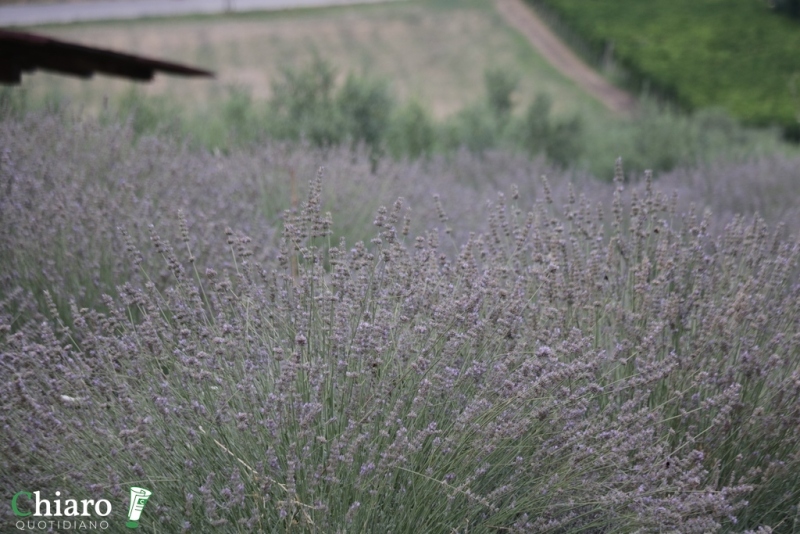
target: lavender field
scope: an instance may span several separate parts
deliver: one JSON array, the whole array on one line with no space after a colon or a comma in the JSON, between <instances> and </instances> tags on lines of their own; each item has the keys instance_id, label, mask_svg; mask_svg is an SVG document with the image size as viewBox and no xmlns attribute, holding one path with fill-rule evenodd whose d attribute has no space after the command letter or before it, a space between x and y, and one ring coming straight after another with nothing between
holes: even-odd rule
<instances>
[{"instance_id":1,"label":"lavender field","mask_svg":"<svg viewBox=\"0 0 800 534\"><path fill-rule=\"evenodd\" d=\"M400 161L345 147L321 149L299 143L265 143L218 153L194 150L169 135L136 137L128 123L30 113L0 122L0 427L0 500L7 504L19 490L114 501L109 530L123 533L129 485L143 485L154 492L142 515L141 532L476 533L515 532L800 532L800 254L797 182L800 159L777 155L675 170L657 176L626 174L618 161L613 184L550 166L546 161L494 150ZM20 518L4 503L0 531L16 530Z\"/></svg>"}]
</instances>

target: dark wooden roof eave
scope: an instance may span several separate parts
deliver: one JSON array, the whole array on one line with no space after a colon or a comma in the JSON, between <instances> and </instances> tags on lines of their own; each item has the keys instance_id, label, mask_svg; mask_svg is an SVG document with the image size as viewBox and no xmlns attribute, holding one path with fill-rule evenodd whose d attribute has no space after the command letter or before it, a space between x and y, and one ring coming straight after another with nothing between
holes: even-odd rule
<instances>
[{"instance_id":1,"label":"dark wooden roof eave","mask_svg":"<svg viewBox=\"0 0 800 534\"><path fill-rule=\"evenodd\" d=\"M87 78L99 73L142 81L150 81L158 72L186 76L197 76L214 77L212 72L176 63L72 43L34 34L6 30L0 29L0 84L19 84L22 72L32 72L39 69Z\"/></svg>"}]
</instances>

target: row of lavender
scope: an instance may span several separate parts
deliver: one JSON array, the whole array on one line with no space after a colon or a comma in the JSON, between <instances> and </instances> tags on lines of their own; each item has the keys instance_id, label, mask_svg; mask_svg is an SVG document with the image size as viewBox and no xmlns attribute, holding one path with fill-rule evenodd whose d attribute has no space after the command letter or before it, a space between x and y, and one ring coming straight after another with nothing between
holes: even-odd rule
<instances>
[{"instance_id":1,"label":"row of lavender","mask_svg":"<svg viewBox=\"0 0 800 534\"><path fill-rule=\"evenodd\" d=\"M373 162L367 154L277 144L222 156L193 153L167 139L133 140L127 127L34 116L0 125L0 365L6 378L0 386L0 484L3 503L19 490L125 502L131 484L154 491L144 515L164 532L364 532L626 532L795 531L800 529L800 293L795 198L789 195L799 162L777 158L729 167L686 170L659 177L626 180L620 167L611 186L576 176L548 176L545 165L498 153L421 162ZM3 523L18 519L3 505Z\"/></svg>"}]
</instances>

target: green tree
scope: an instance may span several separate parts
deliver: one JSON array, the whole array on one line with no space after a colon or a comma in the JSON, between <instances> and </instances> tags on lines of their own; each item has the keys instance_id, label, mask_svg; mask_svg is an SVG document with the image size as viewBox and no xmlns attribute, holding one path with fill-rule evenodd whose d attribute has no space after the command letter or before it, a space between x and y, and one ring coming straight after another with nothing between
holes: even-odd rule
<instances>
[{"instance_id":1,"label":"green tree","mask_svg":"<svg viewBox=\"0 0 800 534\"><path fill-rule=\"evenodd\" d=\"M502 68L497 68L486 71L484 77L485 86L487 94L487 103L490 109L498 120L503 121L508 119L513 109L513 94L518 89L520 81L519 75Z\"/></svg>"},{"instance_id":2,"label":"green tree","mask_svg":"<svg viewBox=\"0 0 800 534\"><path fill-rule=\"evenodd\" d=\"M345 134L355 144L363 142L375 153L381 150L387 133L394 103L389 92L387 84L383 81L360 77L350 74L337 96L337 104L345 129Z\"/></svg>"},{"instance_id":3,"label":"green tree","mask_svg":"<svg viewBox=\"0 0 800 534\"><path fill-rule=\"evenodd\" d=\"M335 70L329 63L316 55L308 67L298 70L286 67L283 71L283 77L272 85L273 95L269 103L268 131L275 137L294 140L305 137L318 146L329 146L337 144L343 140L344 134L343 121L335 102Z\"/></svg>"},{"instance_id":4,"label":"green tree","mask_svg":"<svg viewBox=\"0 0 800 534\"><path fill-rule=\"evenodd\" d=\"M388 147L391 154L397 158L406 156L412 159L429 155L433 152L435 140L435 127L429 113L423 105L413 98L395 113L388 134Z\"/></svg>"}]
</instances>

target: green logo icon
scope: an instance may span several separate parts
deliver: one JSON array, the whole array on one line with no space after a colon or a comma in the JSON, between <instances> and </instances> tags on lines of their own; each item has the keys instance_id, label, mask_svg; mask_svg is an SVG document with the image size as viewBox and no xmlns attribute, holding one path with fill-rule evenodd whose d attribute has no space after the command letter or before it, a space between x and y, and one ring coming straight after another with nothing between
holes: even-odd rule
<instances>
[{"instance_id":1,"label":"green logo icon","mask_svg":"<svg viewBox=\"0 0 800 534\"><path fill-rule=\"evenodd\" d=\"M133 529L138 528L139 524L139 519L147 501L152 494L152 492L144 488L136 487L131 487L130 492L130 504L128 514L128 520L126 524L127 527Z\"/></svg>"}]
</instances>

